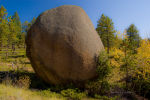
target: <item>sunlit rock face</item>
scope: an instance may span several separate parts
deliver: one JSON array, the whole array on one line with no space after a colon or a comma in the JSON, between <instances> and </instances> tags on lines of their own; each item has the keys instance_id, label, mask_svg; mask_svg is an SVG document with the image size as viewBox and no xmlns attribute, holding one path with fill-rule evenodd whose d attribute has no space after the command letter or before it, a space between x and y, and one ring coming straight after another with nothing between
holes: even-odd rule
<instances>
[{"instance_id":1,"label":"sunlit rock face","mask_svg":"<svg viewBox=\"0 0 150 100\"><path fill-rule=\"evenodd\" d=\"M97 76L96 71L96 57L100 54L98 53L104 49L104 48L99 36L98 35L91 21L88 16L83 9L77 6L73 6L67 5L66 6L62 6L46 11L39 16L28 32L26 39L27 49L27 55L30 60L33 67L38 76L42 78L44 80L49 83L56 84L65 84L71 82L78 83L87 81L87 80L95 78Z\"/></svg>"}]
</instances>

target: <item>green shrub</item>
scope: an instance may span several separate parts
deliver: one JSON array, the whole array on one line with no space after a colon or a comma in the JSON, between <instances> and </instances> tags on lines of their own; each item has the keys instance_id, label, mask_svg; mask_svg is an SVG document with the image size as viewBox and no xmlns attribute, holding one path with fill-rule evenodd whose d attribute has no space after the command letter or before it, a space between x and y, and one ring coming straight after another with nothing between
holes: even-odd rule
<instances>
[{"instance_id":1,"label":"green shrub","mask_svg":"<svg viewBox=\"0 0 150 100\"><path fill-rule=\"evenodd\" d=\"M30 86L31 82L30 77L25 75L26 76L20 76L18 80L16 80L16 85L21 88L28 89Z\"/></svg>"},{"instance_id":2,"label":"green shrub","mask_svg":"<svg viewBox=\"0 0 150 100\"><path fill-rule=\"evenodd\" d=\"M125 86L124 87L126 90L133 91L136 93L145 97L146 96L148 96L149 99L150 95L149 97L150 93L150 79L149 66L145 65L149 63L150 62L145 62L144 60L148 61L147 60L147 58L145 59L141 59L139 60L137 55L129 54L131 55L129 55L124 59L123 59L125 63L121 66L121 70L125 72L126 74L125 82L126 82Z\"/></svg>"},{"instance_id":3,"label":"green shrub","mask_svg":"<svg viewBox=\"0 0 150 100\"><path fill-rule=\"evenodd\" d=\"M109 97L105 96L95 95L95 98L99 100L120 100L120 97L118 96L113 97Z\"/></svg>"},{"instance_id":4,"label":"green shrub","mask_svg":"<svg viewBox=\"0 0 150 100\"><path fill-rule=\"evenodd\" d=\"M104 51L102 52L101 52L98 58L97 64L97 68L98 78L100 80L102 80L108 76L111 71L110 65L110 61L106 52Z\"/></svg>"},{"instance_id":5,"label":"green shrub","mask_svg":"<svg viewBox=\"0 0 150 100\"><path fill-rule=\"evenodd\" d=\"M38 95L44 97L48 97L49 98L54 97L61 98L62 96L62 95L55 92L51 92L50 89L46 89L48 90L42 90L35 93Z\"/></svg>"},{"instance_id":6,"label":"green shrub","mask_svg":"<svg viewBox=\"0 0 150 100\"><path fill-rule=\"evenodd\" d=\"M60 85L51 85L51 90L57 92L61 92L62 90L71 89L75 89L77 87L72 83L68 83L70 84L62 85L64 84Z\"/></svg>"},{"instance_id":7,"label":"green shrub","mask_svg":"<svg viewBox=\"0 0 150 100\"><path fill-rule=\"evenodd\" d=\"M66 90L62 90L61 93L62 96L67 97L74 100L80 100L84 97L86 97L86 93L81 93L79 90L75 89L68 89Z\"/></svg>"},{"instance_id":8,"label":"green shrub","mask_svg":"<svg viewBox=\"0 0 150 100\"><path fill-rule=\"evenodd\" d=\"M108 75L109 75L111 71L109 58L108 57L105 51L101 52L98 58L97 63L97 72L98 76L97 80L91 81L85 85L85 87L87 91L90 96L94 96L95 94L104 95L108 93L110 89L110 86L107 80L106 80Z\"/></svg>"},{"instance_id":9,"label":"green shrub","mask_svg":"<svg viewBox=\"0 0 150 100\"><path fill-rule=\"evenodd\" d=\"M104 95L108 93L110 89L110 84L109 86L108 82L103 80L104 81L100 80L98 81L88 82L90 83L86 84L86 87L85 85L87 92L88 90L88 94L91 96L94 96L95 94Z\"/></svg>"},{"instance_id":10,"label":"green shrub","mask_svg":"<svg viewBox=\"0 0 150 100\"><path fill-rule=\"evenodd\" d=\"M137 93L144 96L145 97L150 98L150 79L145 79L141 77L136 77L132 78L132 81L130 82L131 86L132 87L128 87L131 88Z\"/></svg>"}]
</instances>

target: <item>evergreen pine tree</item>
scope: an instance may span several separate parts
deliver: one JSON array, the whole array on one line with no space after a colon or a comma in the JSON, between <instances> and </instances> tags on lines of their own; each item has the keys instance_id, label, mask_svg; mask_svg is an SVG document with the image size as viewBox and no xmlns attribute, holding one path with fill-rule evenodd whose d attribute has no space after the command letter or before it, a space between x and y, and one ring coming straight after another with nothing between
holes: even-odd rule
<instances>
[{"instance_id":1,"label":"evergreen pine tree","mask_svg":"<svg viewBox=\"0 0 150 100\"><path fill-rule=\"evenodd\" d=\"M3 18L4 20L7 15L7 12L5 11L7 11L4 6L1 6L0 11L0 21L1 23Z\"/></svg>"},{"instance_id":2,"label":"evergreen pine tree","mask_svg":"<svg viewBox=\"0 0 150 100\"><path fill-rule=\"evenodd\" d=\"M13 32L11 33L13 37L12 38L12 50L15 51L15 46L17 43L18 47L19 47L21 43L20 44L21 37L22 33L21 35L22 31L22 28L19 16L17 12L16 11L12 17L11 22L11 26L12 24L14 28L11 30Z\"/></svg>"},{"instance_id":3,"label":"evergreen pine tree","mask_svg":"<svg viewBox=\"0 0 150 100\"><path fill-rule=\"evenodd\" d=\"M8 43L5 42L7 42L6 37L8 33L9 29L8 31L8 24L7 26L8 22L7 17L7 11L6 13L7 10L3 7L5 6L1 6L0 11L0 50L2 50L3 46Z\"/></svg>"},{"instance_id":4,"label":"evergreen pine tree","mask_svg":"<svg viewBox=\"0 0 150 100\"><path fill-rule=\"evenodd\" d=\"M134 24L132 24L128 27L127 32L127 33L129 44L128 48L134 53L139 46L141 38L139 35L138 30Z\"/></svg>"},{"instance_id":5,"label":"evergreen pine tree","mask_svg":"<svg viewBox=\"0 0 150 100\"><path fill-rule=\"evenodd\" d=\"M107 15L106 17L103 13L101 17L98 21L98 24L96 29L98 33L99 34L102 41L105 47L107 47L107 52L109 55L110 48L113 47L114 43L115 35L113 34L117 31L114 30L114 23L112 22L112 18L111 20Z\"/></svg>"}]
</instances>

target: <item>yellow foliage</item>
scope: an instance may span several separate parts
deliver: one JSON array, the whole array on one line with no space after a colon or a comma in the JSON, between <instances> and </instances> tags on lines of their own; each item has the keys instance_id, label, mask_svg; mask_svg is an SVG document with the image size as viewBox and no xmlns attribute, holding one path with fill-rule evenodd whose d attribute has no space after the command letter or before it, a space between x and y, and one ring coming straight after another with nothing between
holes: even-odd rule
<instances>
[{"instance_id":1,"label":"yellow foliage","mask_svg":"<svg viewBox=\"0 0 150 100\"><path fill-rule=\"evenodd\" d=\"M111 65L115 67L119 67L123 64L122 60L124 56L124 52L119 49L115 48L112 48L110 52L110 56L111 60L110 58L111 62Z\"/></svg>"},{"instance_id":2,"label":"yellow foliage","mask_svg":"<svg viewBox=\"0 0 150 100\"><path fill-rule=\"evenodd\" d=\"M150 41L146 40L142 40L141 43L140 47L138 49L138 56L143 58L150 59Z\"/></svg>"},{"instance_id":3,"label":"yellow foliage","mask_svg":"<svg viewBox=\"0 0 150 100\"><path fill-rule=\"evenodd\" d=\"M138 76L143 77L145 79L146 79L150 78L150 41L146 40L142 40L141 43L140 47L137 49L137 67L135 71L136 74L135 75L139 74L138 75Z\"/></svg>"}]
</instances>

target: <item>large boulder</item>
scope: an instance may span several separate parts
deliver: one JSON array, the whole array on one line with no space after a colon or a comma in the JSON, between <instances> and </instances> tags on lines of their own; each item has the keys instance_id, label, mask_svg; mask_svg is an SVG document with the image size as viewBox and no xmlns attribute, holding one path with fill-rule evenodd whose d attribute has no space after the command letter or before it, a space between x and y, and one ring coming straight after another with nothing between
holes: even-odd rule
<instances>
[{"instance_id":1,"label":"large boulder","mask_svg":"<svg viewBox=\"0 0 150 100\"><path fill-rule=\"evenodd\" d=\"M39 16L28 32L26 40L27 48L27 55L30 60L33 67L38 76L39 76L47 82L49 83L56 84L64 84L70 82L78 82L78 83L87 81L87 80L95 78L97 76L96 71L96 58L99 54L104 48L99 36L98 35L91 21L88 16L83 9L77 6L65 5L67 6L62 6L46 11Z\"/></svg>"}]
</instances>

